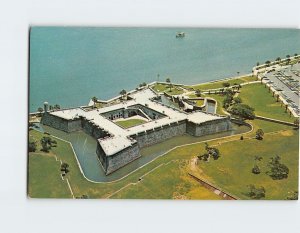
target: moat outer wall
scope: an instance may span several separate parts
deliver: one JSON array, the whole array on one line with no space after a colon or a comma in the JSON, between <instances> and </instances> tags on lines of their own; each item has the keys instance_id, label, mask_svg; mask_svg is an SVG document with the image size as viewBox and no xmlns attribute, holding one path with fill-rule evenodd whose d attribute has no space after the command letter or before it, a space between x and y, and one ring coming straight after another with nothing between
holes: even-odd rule
<instances>
[{"instance_id":1,"label":"moat outer wall","mask_svg":"<svg viewBox=\"0 0 300 233\"><path fill-rule=\"evenodd\" d=\"M136 143L112 155L107 156L99 143L98 139L100 139L110 135L100 127L93 124L84 118L80 117L72 120L67 120L47 113L42 116L41 123L62 131L71 132L82 130L96 139L97 143L96 153L105 171L106 175L110 174L115 171L140 157L140 149L147 146L159 143L167 139L187 133L193 136L202 136L221 132L231 130L231 123L229 117L208 121L198 124L185 120L180 122L155 128L154 129L139 133L136 135L131 135L131 138L135 139Z\"/></svg>"}]
</instances>

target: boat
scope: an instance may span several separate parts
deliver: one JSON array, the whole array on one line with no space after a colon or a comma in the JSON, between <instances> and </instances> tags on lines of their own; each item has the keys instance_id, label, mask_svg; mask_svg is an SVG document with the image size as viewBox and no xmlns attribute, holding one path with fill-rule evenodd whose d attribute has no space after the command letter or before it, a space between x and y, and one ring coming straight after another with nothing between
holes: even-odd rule
<instances>
[{"instance_id":1,"label":"boat","mask_svg":"<svg viewBox=\"0 0 300 233\"><path fill-rule=\"evenodd\" d=\"M185 37L185 32L179 32L176 34L176 38L181 38Z\"/></svg>"}]
</instances>

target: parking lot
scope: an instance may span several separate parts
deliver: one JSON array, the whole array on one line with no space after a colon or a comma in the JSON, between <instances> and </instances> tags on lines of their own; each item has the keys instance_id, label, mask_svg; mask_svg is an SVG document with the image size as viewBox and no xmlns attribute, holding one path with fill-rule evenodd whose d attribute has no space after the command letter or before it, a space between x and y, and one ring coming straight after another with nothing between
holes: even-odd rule
<instances>
[{"instance_id":1,"label":"parking lot","mask_svg":"<svg viewBox=\"0 0 300 233\"><path fill-rule=\"evenodd\" d=\"M273 71L269 72L265 74L264 82L277 91L282 98L288 103L289 107L293 109L293 110L298 116L300 115L299 102L299 95L300 87L299 83L300 79L300 65L299 63L292 66L289 66L281 69L277 69Z\"/></svg>"}]
</instances>

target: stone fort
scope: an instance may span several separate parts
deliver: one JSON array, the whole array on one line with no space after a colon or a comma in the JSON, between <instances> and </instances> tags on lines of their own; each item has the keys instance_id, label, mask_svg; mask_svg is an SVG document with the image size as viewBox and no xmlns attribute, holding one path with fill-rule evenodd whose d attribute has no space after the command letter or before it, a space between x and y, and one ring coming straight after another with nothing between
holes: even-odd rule
<instances>
[{"instance_id":1,"label":"stone fort","mask_svg":"<svg viewBox=\"0 0 300 233\"><path fill-rule=\"evenodd\" d=\"M96 139L97 143L96 153L102 165L106 175L111 173L140 157L140 149L147 146L161 142L172 137L182 135L187 133L193 136L201 136L226 131L231 129L231 123L228 116L221 116L198 111L194 111L188 113L161 103L158 101L159 97L153 90L147 87L140 90L136 90L128 93L128 100L124 100L118 103L100 108L87 108L81 107L52 111L48 111L46 103L45 110L42 118L41 123L66 132L72 132L82 130ZM115 123L119 120L127 120L137 117L144 120L144 123L127 128L124 128Z\"/></svg>"}]
</instances>

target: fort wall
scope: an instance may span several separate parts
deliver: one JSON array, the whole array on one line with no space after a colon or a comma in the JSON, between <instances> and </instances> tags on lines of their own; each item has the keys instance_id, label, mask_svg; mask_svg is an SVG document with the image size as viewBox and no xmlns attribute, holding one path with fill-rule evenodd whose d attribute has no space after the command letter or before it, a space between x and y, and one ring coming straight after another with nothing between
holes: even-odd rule
<instances>
[{"instance_id":1,"label":"fort wall","mask_svg":"<svg viewBox=\"0 0 300 233\"><path fill-rule=\"evenodd\" d=\"M107 156L98 142L97 144L97 148L96 152L100 161L103 166L106 175L108 175L122 167L133 161L141 156L140 153L139 148L137 143L136 143L129 147L113 155L109 156Z\"/></svg>"},{"instance_id":2,"label":"fort wall","mask_svg":"<svg viewBox=\"0 0 300 233\"><path fill-rule=\"evenodd\" d=\"M193 136L202 136L217 133L225 131L231 130L231 123L229 118L222 118L216 120L208 121L198 124L192 123L194 122L187 122L187 128L186 126L187 132L187 133Z\"/></svg>"},{"instance_id":3,"label":"fort wall","mask_svg":"<svg viewBox=\"0 0 300 233\"><path fill-rule=\"evenodd\" d=\"M182 135L186 133L186 125L185 121L180 121L182 122L175 123L161 127L158 127L151 130L148 130L144 132L138 133L138 135L132 135L131 137L137 140L138 144L140 148L154 144L161 142L172 137Z\"/></svg>"}]
</instances>

